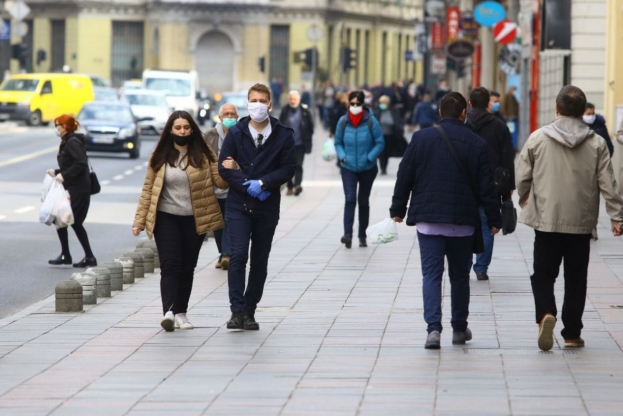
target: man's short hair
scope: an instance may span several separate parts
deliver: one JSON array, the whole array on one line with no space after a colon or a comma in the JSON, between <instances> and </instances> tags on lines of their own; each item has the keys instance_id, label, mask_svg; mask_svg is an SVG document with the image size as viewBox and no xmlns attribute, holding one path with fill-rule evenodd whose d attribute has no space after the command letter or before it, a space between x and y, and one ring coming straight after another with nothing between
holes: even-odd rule
<instances>
[{"instance_id":1,"label":"man's short hair","mask_svg":"<svg viewBox=\"0 0 623 416\"><path fill-rule=\"evenodd\" d=\"M589 102L587 102L585 108L586 109L593 109L594 111L595 107L594 104L593 104Z\"/></svg>"},{"instance_id":2,"label":"man's short hair","mask_svg":"<svg viewBox=\"0 0 623 416\"><path fill-rule=\"evenodd\" d=\"M499 92L494 90L490 90L489 92L490 96L491 96L495 97L500 98L501 96Z\"/></svg>"},{"instance_id":3,"label":"man's short hair","mask_svg":"<svg viewBox=\"0 0 623 416\"><path fill-rule=\"evenodd\" d=\"M248 96L249 98L251 92L253 91L266 94L268 95L269 101L272 101L271 95L271 91L266 85L259 83L255 83L248 91Z\"/></svg>"},{"instance_id":4,"label":"man's short hair","mask_svg":"<svg viewBox=\"0 0 623 416\"><path fill-rule=\"evenodd\" d=\"M484 109L488 107L490 99L490 93L486 88L482 87L476 87L470 92L469 96L469 100L473 108Z\"/></svg>"},{"instance_id":5,"label":"man's short hair","mask_svg":"<svg viewBox=\"0 0 623 416\"><path fill-rule=\"evenodd\" d=\"M587 99L583 91L579 88L572 85L567 85L561 89L556 99L556 105L560 115L565 116L579 118L583 116L586 108Z\"/></svg>"},{"instance_id":6,"label":"man's short hair","mask_svg":"<svg viewBox=\"0 0 623 416\"><path fill-rule=\"evenodd\" d=\"M467 107L467 102L465 98L460 93L456 92L448 92L441 100L440 106L441 118L450 118L459 119L463 111L465 111Z\"/></svg>"}]
</instances>

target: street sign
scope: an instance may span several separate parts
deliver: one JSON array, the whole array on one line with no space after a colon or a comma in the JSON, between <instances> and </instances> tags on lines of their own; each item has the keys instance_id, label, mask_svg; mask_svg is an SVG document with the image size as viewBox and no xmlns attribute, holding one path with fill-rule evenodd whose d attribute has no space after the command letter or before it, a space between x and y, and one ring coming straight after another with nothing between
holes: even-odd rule
<instances>
[{"instance_id":1,"label":"street sign","mask_svg":"<svg viewBox=\"0 0 623 416\"><path fill-rule=\"evenodd\" d=\"M516 75L520 73L521 56L522 48L521 44L515 43L511 43L501 48L498 58L498 64L500 70L508 75Z\"/></svg>"},{"instance_id":2,"label":"street sign","mask_svg":"<svg viewBox=\"0 0 623 416\"><path fill-rule=\"evenodd\" d=\"M450 43L446 48L446 55L451 58L458 60L468 58L474 53L475 49L474 45L470 42L465 40L457 40Z\"/></svg>"},{"instance_id":3,"label":"street sign","mask_svg":"<svg viewBox=\"0 0 623 416\"><path fill-rule=\"evenodd\" d=\"M413 50L405 50L405 61L409 62L414 60L414 55Z\"/></svg>"},{"instance_id":4,"label":"street sign","mask_svg":"<svg viewBox=\"0 0 623 416\"><path fill-rule=\"evenodd\" d=\"M474 11L474 16L476 20L480 25L484 26L491 27L502 20L506 17L506 11L504 7L499 3L495 1L486 1L477 5Z\"/></svg>"},{"instance_id":5,"label":"street sign","mask_svg":"<svg viewBox=\"0 0 623 416\"><path fill-rule=\"evenodd\" d=\"M503 20L496 24L493 30L494 40L499 43L504 44L508 44L514 42L517 37L517 24L509 20Z\"/></svg>"},{"instance_id":6,"label":"street sign","mask_svg":"<svg viewBox=\"0 0 623 416\"><path fill-rule=\"evenodd\" d=\"M323 30L320 26L316 24L313 24L308 27L306 31L306 35L309 41L314 43L319 41L323 38L324 34Z\"/></svg>"},{"instance_id":7,"label":"street sign","mask_svg":"<svg viewBox=\"0 0 623 416\"><path fill-rule=\"evenodd\" d=\"M443 50L445 46L445 37L443 24L440 22L436 22L432 24L431 31L431 39L432 49L439 51Z\"/></svg>"},{"instance_id":8,"label":"street sign","mask_svg":"<svg viewBox=\"0 0 623 416\"><path fill-rule=\"evenodd\" d=\"M10 21L4 21L4 20L0 18L0 41L5 41L10 40L11 36L11 30Z\"/></svg>"},{"instance_id":9,"label":"street sign","mask_svg":"<svg viewBox=\"0 0 623 416\"><path fill-rule=\"evenodd\" d=\"M475 19L473 15L471 14L464 13L461 17L459 24L461 30L464 38L473 39L478 37L479 26Z\"/></svg>"},{"instance_id":10,"label":"street sign","mask_svg":"<svg viewBox=\"0 0 623 416\"><path fill-rule=\"evenodd\" d=\"M16 20L20 21L27 17L30 12L30 8L27 5L23 0L18 0L6 5L5 3L5 8L12 17Z\"/></svg>"},{"instance_id":11,"label":"street sign","mask_svg":"<svg viewBox=\"0 0 623 416\"><path fill-rule=\"evenodd\" d=\"M451 42L459 38L460 30L460 9L457 7L448 7L447 10L446 16L447 38L447 42Z\"/></svg>"},{"instance_id":12,"label":"street sign","mask_svg":"<svg viewBox=\"0 0 623 416\"><path fill-rule=\"evenodd\" d=\"M442 75L446 73L447 65L447 60L446 56L442 53L436 53L431 56L431 62L430 73L434 75Z\"/></svg>"}]
</instances>

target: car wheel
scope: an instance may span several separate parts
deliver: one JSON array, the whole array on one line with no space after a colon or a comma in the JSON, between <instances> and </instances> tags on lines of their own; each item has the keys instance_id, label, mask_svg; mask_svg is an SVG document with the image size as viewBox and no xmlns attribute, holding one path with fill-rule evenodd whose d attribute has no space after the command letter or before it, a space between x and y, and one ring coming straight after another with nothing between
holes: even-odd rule
<instances>
[{"instance_id":1,"label":"car wheel","mask_svg":"<svg viewBox=\"0 0 623 416\"><path fill-rule=\"evenodd\" d=\"M41 116L41 112L38 110L35 111L30 113L30 115L26 123L30 126L40 126L42 123Z\"/></svg>"},{"instance_id":2,"label":"car wheel","mask_svg":"<svg viewBox=\"0 0 623 416\"><path fill-rule=\"evenodd\" d=\"M133 159L138 159L140 155L140 146L137 141L135 146L129 153L130 158Z\"/></svg>"}]
</instances>

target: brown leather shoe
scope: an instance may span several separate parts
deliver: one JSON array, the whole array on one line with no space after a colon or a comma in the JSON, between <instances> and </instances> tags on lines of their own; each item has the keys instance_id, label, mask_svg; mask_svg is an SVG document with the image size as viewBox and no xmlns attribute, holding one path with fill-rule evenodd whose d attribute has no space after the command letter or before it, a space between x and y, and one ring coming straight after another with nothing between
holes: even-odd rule
<instances>
[{"instance_id":1,"label":"brown leather shoe","mask_svg":"<svg viewBox=\"0 0 623 416\"><path fill-rule=\"evenodd\" d=\"M285 195L287 196L291 196L294 195L294 190L289 188L288 188Z\"/></svg>"},{"instance_id":2,"label":"brown leather shoe","mask_svg":"<svg viewBox=\"0 0 623 416\"><path fill-rule=\"evenodd\" d=\"M580 337L579 338L573 339L568 339L570 340L565 339L564 343L564 347L567 348L580 348L585 346L585 344L584 340Z\"/></svg>"}]
</instances>

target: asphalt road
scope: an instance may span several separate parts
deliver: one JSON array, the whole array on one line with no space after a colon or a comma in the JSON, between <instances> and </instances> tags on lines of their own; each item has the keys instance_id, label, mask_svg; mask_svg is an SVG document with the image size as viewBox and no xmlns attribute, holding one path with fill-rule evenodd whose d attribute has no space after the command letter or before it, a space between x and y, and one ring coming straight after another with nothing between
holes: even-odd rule
<instances>
[{"instance_id":1,"label":"asphalt road","mask_svg":"<svg viewBox=\"0 0 623 416\"><path fill-rule=\"evenodd\" d=\"M54 293L55 284L70 277L72 273L84 269L75 269L70 266L49 266L47 261L58 256L61 250L55 228L38 222L41 186L46 170L57 167L56 157L59 141L51 127L32 127L18 126L0 132L0 318L10 315ZM125 154L112 154L96 153L90 154L90 161L103 187L101 193L92 197L90 210L85 224L95 256L99 262L110 261L127 251L132 251L140 239L146 239L145 234L135 238L131 233L131 225L144 178L146 162L156 142L144 140L142 144L140 159L132 160ZM70 230L70 250L75 263L85 256L74 232Z\"/></svg>"}]
</instances>

